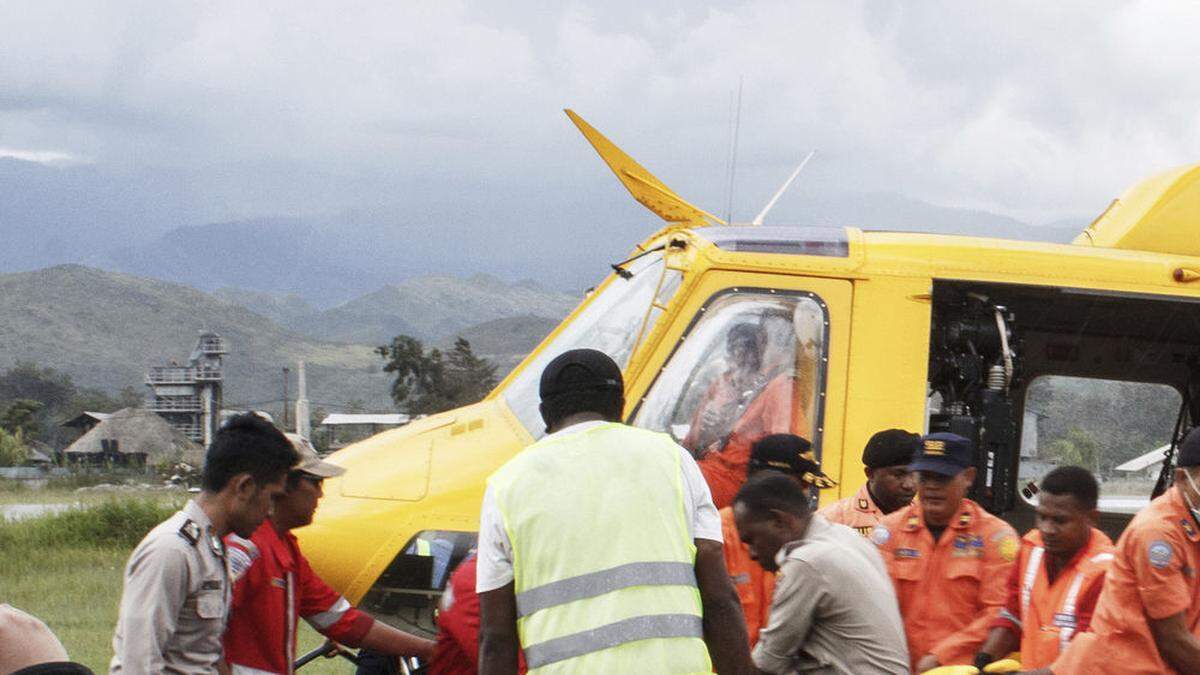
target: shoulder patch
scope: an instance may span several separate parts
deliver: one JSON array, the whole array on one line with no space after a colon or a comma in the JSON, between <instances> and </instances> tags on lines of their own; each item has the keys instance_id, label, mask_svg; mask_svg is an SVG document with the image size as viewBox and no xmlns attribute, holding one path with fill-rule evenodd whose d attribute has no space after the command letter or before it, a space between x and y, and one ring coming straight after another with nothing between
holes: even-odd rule
<instances>
[{"instance_id":1,"label":"shoulder patch","mask_svg":"<svg viewBox=\"0 0 1200 675\"><path fill-rule=\"evenodd\" d=\"M229 547L227 555L230 577L231 582L236 582L247 572L254 562L254 558L246 551L237 547Z\"/></svg>"},{"instance_id":2,"label":"shoulder patch","mask_svg":"<svg viewBox=\"0 0 1200 675\"><path fill-rule=\"evenodd\" d=\"M193 521L187 518L177 532L192 545L195 546L200 539L201 533L200 526Z\"/></svg>"},{"instance_id":3,"label":"shoulder patch","mask_svg":"<svg viewBox=\"0 0 1200 675\"><path fill-rule=\"evenodd\" d=\"M857 502L857 508L862 511L869 511L869 504L865 498L859 498Z\"/></svg>"},{"instance_id":4,"label":"shoulder patch","mask_svg":"<svg viewBox=\"0 0 1200 675\"><path fill-rule=\"evenodd\" d=\"M1002 559L1006 562L1012 562L1016 559L1019 548L1019 542L1016 537L1011 535L1005 537L998 542L998 551Z\"/></svg>"},{"instance_id":5,"label":"shoulder patch","mask_svg":"<svg viewBox=\"0 0 1200 675\"><path fill-rule=\"evenodd\" d=\"M871 530L870 539L876 546L883 546L890 540L891 534L887 527L881 524L878 524Z\"/></svg>"},{"instance_id":6,"label":"shoulder patch","mask_svg":"<svg viewBox=\"0 0 1200 675\"><path fill-rule=\"evenodd\" d=\"M1163 540L1155 540L1150 543L1147 549L1147 557L1151 566L1157 569L1165 569L1170 563L1173 556L1173 550L1169 543Z\"/></svg>"}]
</instances>

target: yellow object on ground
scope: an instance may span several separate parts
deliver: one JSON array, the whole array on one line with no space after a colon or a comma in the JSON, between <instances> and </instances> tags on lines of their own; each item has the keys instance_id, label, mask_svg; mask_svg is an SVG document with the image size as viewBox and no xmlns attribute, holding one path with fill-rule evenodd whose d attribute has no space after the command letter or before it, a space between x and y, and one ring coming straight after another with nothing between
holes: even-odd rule
<instances>
[{"instance_id":1,"label":"yellow object on ground","mask_svg":"<svg viewBox=\"0 0 1200 675\"><path fill-rule=\"evenodd\" d=\"M1021 669L1021 663L1015 659L1007 658L999 660L987 665L982 671L986 673L1006 673L1019 672Z\"/></svg>"}]
</instances>

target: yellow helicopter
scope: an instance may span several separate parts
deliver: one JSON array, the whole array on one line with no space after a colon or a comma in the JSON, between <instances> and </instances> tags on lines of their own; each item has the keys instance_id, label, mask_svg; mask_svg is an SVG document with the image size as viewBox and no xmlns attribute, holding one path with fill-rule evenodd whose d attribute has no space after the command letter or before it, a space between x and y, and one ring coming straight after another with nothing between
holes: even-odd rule
<instances>
[{"instance_id":1,"label":"yellow helicopter","mask_svg":"<svg viewBox=\"0 0 1200 675\"><path fill-rule=\"evenodd\" d=\"M347 447L329 459L347 468L345 476L328 480L316 521L297 533L318 574L373 615L408 629L433 632L433 612L450 570L474 545L485 478L545 431L538 412L538 378L545 364L567 348L594 347L611 355L625 370L628 423L669 433L695 453L717 450L772 383L785 382L770 419L757 426L765 432L792 431L810 437L825 471L839 486L821 493L823 503L851 494L865 481L860 455L867 438L879 429L948 430L975 439L982 451L973 499L1019 524L1031 521L1027 491L1022 499L1022 439L1030 431L1025 400L1030 383L1046 375L1158 384L1180 400L1178 423L1162 433L1174 443L1192 420L1200 420L1200 357L1200 165L1179 168L1146 180L1125 193L1069 245L843 228L732 226L688 203L570 110L567 114L636 200L666 221L666 226L639 244L483 402L430 416ZM753 334L752 368L744 368L740 396L714 396L714 383L745 365L733 354L733 334ZM1129 512L1106 514L1108 529L1121 528Z\"/></svg>"}]
</instances>

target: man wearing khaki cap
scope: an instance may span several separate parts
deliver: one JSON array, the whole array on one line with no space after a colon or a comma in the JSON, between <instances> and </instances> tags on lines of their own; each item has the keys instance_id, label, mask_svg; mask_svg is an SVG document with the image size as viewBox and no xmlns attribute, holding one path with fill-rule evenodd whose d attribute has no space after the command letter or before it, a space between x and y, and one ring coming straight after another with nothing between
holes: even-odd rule
<instances>
[{"instance_id":1,"label":"man wearing khaki cap","mask_svg":"<svg viewBox=\"0 0 1200 675\"><path fill-rule=\"evenodd\" d=\"M400 631L352 607L344 597L328 586L315 574L299 549L297 540L290 530L310 524L322 494L323 479L342 475L344 468L321 460L309 442L296 434L288 434L301 459L288 475L285 494L275 499L273 514L247 539L232 535L226 539L231 577L235 580L231 614L224 640L226 662L233 674L290 673L296 650L297 618L302 618L320 632L339 643L390 655L429 657L434 642Z\"/></svg>"}]
</instances>

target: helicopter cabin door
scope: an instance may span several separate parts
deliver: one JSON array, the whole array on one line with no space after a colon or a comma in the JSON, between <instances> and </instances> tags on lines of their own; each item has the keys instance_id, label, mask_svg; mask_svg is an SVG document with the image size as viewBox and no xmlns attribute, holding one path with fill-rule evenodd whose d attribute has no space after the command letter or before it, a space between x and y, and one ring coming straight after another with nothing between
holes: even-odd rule
<instances>
[{"instance_id":1,"label":"helicopter cabin door","mask_svg":"<svg viewBox=\"0 0 1200 675\"><path fill-rule=\"evenodd\" d=\"M631 424L667 433L697 457L721 452L730 457L747 455L752 442L774 433L795 433L810 441L826 475L840 482L842 440L852 288L848 280L769 274L715 271L706 274L688 294L679 315L655 347L655 353L626 389L631 396L641 396L632 409Z\"/></svg>"}]
</instances>

